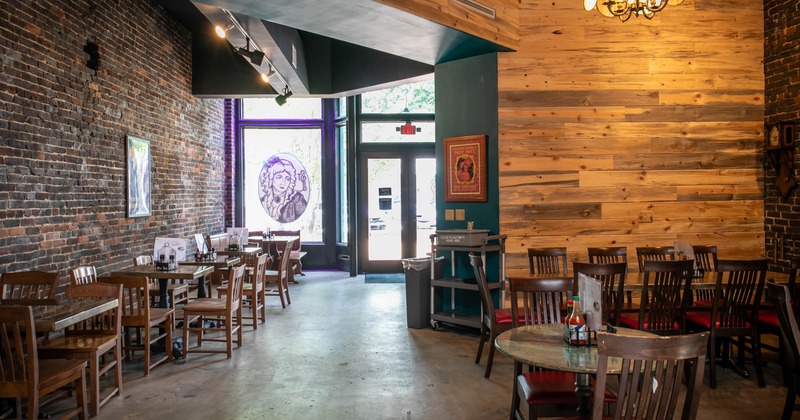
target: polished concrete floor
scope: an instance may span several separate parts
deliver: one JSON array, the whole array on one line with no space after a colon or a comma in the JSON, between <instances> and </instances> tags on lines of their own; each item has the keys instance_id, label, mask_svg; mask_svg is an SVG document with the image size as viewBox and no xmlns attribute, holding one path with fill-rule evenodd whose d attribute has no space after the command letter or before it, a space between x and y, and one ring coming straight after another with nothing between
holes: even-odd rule
<instances>
[{"instance_id":1,"label":"polished concrete floor","mask_svg":"<svg viewBox=\"0 0 800 420\"><path fill-rule=\"evenodd\" d=\"M138 363L125 365L123 396L113 399L101 409L101 419L508 419L512 378L512 362L498 353L491 378L483 378L485 359L479 366L473 363L478 340L475 332L450 327L439 330L406 328L405 286L401 284L364 284L363 276L351 278L340 272L309 272L306 277L300 277L301 284L291 286L292 304L282 310L277 298L268 298L268 320L256 330L245 329L243 348L235 349L231 360L222 355L191 354L189 360L179 360L156 368L145 378ZM698 418L755 419L779 419L786 391L780 384L780 366L771 362L767 368L767 387L759 390L754 379L744 379L727 370L720 370L718 390L704 388Z\"/></svg>"}]
</instances>

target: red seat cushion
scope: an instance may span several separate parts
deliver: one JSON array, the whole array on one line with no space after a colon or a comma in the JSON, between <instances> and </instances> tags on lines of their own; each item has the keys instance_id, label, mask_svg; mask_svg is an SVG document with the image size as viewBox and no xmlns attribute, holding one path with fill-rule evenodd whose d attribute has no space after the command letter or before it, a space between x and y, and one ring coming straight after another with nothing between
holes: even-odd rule
<instances>
[{"instance_id":1,"label":"red seat cushion","mask_svg":"<svg viewBox=\"0 0 800 420\"><path fill-rule=\"evenodd\" d=\"M511 311L507 309L496 309L495 312L496 322L499 324L512 324L513 318ZM520 314L519 318L519 322L524 323L525 321L524 316Z\"/></svg>"},{"instance_id":2,"label":"red seat cushion","mask_svg":"<svg viewBox=\"0 0 800 420\"><path fill-rule=\"evenodd\" d=\"M773 311L760 311L758 317L759 324L761 323L773 326L780 329L780 323L776 313Z\"/></svg>"},{"instance_id":3,"label":"red seat cushion","mask_svg":"<svg viewBox=\"0 0 800 420\"><path fill-rule=\"evenodd\" d=\"M698 299L700 300L695 300L693 303L694 306L704 308L709 308L709 310L712 306L713 300L711 299ZM724 300L720 298L718 305L719 306L723 305Z\"/></svg>"},{"instance_id":4,"label":"red seat cushion","mask_svg":"<svg viewBox=\"0 0 800 420\"><path fill-rule=\"evenodd\" d=\"M696 324L709 329L711 328L711 316L710 312L686 312L686 321ZM719 322L717 319L714 326L719 326ZM751 325L747 321L744 326L748 327Z\"/></svg>"},{"instance_id":5,"label":"red seat cushion","mask_svg":"<svg viewBox=\"0 0 800 420\"><path fill-rule=\"evenodd\" d=\"M621 314L619 322L621 326L622 326L634 329L638 329L639 321L639 314L629 314ZM649 323L646 319L643 323L643 328L648 331L649 328ZM673 322L673 329L679 329L679 325L677 322Z\"/></svg>"},{"instance_id":6,"label":"red seat cushion","mask_svg":"<svg viewBox=\"0 0 800 420\"><path fill-rule=\"evenodd\" d=\"M517 381L519 389L522 393L523 399L530 405L555 404L573 404L577 403L577 398L575 394L575 374L571 373L556 371L538 371L534 372L526 372L518 376ZM604 400L605 403L612 403L616 402L616 395L610 391L606 389Z\"/></svg>"}]
</instances>

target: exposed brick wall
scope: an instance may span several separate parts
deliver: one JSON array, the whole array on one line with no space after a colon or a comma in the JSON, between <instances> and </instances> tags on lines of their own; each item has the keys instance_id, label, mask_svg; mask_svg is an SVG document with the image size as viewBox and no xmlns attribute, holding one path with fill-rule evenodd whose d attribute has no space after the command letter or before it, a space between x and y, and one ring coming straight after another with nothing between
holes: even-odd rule
<instances>
[{"instance_id":1,"label":"exposed brick wall","mask_svg":"<svg viewBox=\"0 0 800 420\"><path fill-rule=\"evenodd\" d=\"M80 265L95 265L101 275L129 265L135 255L151 252L155 236L191 237L194 232L218 232L224 227L223 181L224 177L224 101L194 98L191 94L191 33L151 0L111 1L57 1L32 0L4 2L0 12L0 272L36 269L62 272L61 283L68 282L67 269ZM133 135L152 141L152 217L126 218L125 135ZM82 51L88 40L99 45L100 63L98 71L86 67L88 55Z\"/></svg>"},{"instance_id":2,"label":"exposed brick wall","mask_svg":"<svg viewBox=\"0 0 800 420\"><path fill-rule=\"evenodd\" d=\"M764 0L765 28L764 57L765 83L765 123L770 124L780 122L794 122L800 125L800 46L800 3L796 0ZM776 170L769 158L765 158L765 237L767 256L773 261L771 269L787 271L790 257L800 257L800 189L795 189L786 199L782 199L775 186ZM794 153L795 175L800 161L797 156L799 147L796 142Z\"/></svg>"}]
</instances>

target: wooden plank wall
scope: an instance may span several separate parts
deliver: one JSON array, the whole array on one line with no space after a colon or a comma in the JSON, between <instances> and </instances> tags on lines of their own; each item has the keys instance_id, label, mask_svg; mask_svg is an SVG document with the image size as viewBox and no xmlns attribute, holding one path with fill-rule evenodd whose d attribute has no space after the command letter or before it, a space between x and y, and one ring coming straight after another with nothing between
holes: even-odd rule
<instances>
[{"instance_id":1,"label":"wooden plank wall","mask_svg":"<svg viewBox=\"0 0 800 420\"><path fill-rule=\"evenodd\" d=\"M519 23L518 0L473 0L496 11L494 20L472 10L453 0L374 0L380 3L399 9L441 24L490 41L513 50L519 48L519 36L518 29Z\"/></svg>"},{"instance_id":2,"label":"wooden plank wall","mask_svg":"<svg viewBox=\"0 0 800 420\"><path fill-rule=\"evenodd\" d=\"M762 156L764 99L762 3L749 0L685 0L682 5L670 6L651 20L632 18L628 23L583 10L581 1L522 0L520 4L520 50L499 55L499 144L500 232L508 235L508 268L526 268L525 248L566 246L571 261L587 261L587 246L627 246L629 261L636 261L635 247L672 245L675 240L718 245L720 258L764 257L764 217ZM639 212L651 212L653 223L639 223Z\"/></svg>"}]
</instances>

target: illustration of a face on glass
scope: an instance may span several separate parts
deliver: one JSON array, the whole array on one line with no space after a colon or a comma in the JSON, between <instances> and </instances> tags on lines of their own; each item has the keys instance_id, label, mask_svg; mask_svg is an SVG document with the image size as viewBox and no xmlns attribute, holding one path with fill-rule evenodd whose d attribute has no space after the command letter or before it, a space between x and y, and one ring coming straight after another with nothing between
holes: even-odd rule
<instances>
[{"instance_id":1,"label":"illustration of a face on glass","mask_svg":"<svg viewBox=\"0 0 800 420\"><path fill-rule=\"evenodd\" d=\"M295 156L284 153L279 153L268 158L260 171L258 187L260 200L263 208L271 218L280 223L289 223L298 219L305 211L308 205L309 192L307 172L304 166Z\"/></svg>"}]
</instances>

